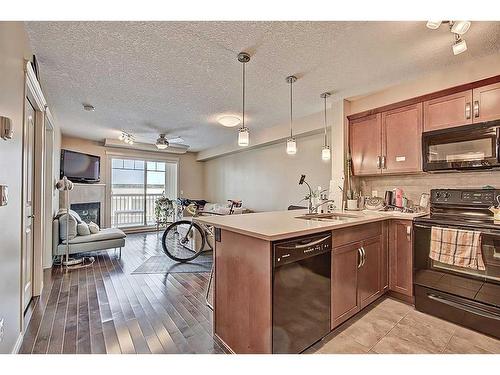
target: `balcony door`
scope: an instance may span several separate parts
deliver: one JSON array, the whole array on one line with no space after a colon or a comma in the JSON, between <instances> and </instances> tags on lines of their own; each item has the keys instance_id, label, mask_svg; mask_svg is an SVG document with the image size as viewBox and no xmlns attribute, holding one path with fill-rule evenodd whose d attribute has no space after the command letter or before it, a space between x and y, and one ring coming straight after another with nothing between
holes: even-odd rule
<instances>
[{"instance_id":1,"label":"balcony door","mask_svg":"<svg viewBox=\"0 0 500 375\"><path fill-rule=\"evenodd\" d=\"M160 160L134 159L119 157L112 157L111 162L111 227L126 228L148 227L156 225L155 212L155 200L164 194L171 199L177 199L177 163Z\"/></svg>"}]
</instances>

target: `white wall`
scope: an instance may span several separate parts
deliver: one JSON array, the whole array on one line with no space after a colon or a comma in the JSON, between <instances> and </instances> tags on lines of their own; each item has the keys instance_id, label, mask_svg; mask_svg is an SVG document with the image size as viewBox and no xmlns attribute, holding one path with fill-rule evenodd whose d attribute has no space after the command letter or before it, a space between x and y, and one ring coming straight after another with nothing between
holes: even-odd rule
<instances>
[{"instance_id":1,"label":"white wall","mask_svg":"<svg viewBox=\"0 0 500 375\"><path fill-rule=\"evenodd\" d=\"M23 22L0 22L0 115L11 118L15 135L12 140L5 141L0 139L0 184L8 185L9 191L9 201L7 206L0 207L0 221L3 235L0 244L0 319L4 318L4 339L0 344L0 353L11 353L20 334L21 326L21 288L20 284L21 272L21 230L22 184L22 140L24 93L24 59L29 58L31 54Z\"/></svg>"},{"instance_id":2,"label":"white wall","mask_svg":"<svg viewBox=\"0 0 500 375\"><path fill-rule=\"evenodd\" d=\"M331 172L331 163L321 161L321 149L323 145L323 136L318 134L297 139L298 151L295 156L286 155L284 142L220 157L205 162L205 177L206 199L213 202L224 202L228 199L241 199L245 207L258 211L284 210L290 205L296 203L306 195L306 186L299 186L298 182L301 174L307 174L307 180L313 188L320 186L328 189Z\"/></svg>"}]
</instances>

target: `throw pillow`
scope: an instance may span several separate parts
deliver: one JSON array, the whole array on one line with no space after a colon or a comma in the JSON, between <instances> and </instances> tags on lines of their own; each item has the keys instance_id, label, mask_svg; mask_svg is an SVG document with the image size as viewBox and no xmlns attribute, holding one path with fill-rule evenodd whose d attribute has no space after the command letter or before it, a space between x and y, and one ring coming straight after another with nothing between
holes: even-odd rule
<instances>
[{"instance_id":1,"label":"throw pillow","mask_svg":"<svg viewBox=\"0 0 500 375\"><path fill-rule=\"evenodd\" d=\"M95 223L94 222L90 222L88 225L89 229L91 234L95 234L99 232L100 230L99 226Z\"/></svg>"},{"instance_id":2,"label":"throw pillow","mask_svg":"<svg viewBox=\"0 0 500 375\"><path fill-rule=\"evenodd\" d=\"M69 215L69 221L68 219L68 215L66 214L62 214L64 215L59 216L59 235L62 241L64 241L74 239L77 235L77 222L75 218L71 215ZM66 228L68 228L68 238L66 238Z\"/></svg>"},{"instance_id":3,"label":"throw pillow","mask_svg":"<svg viewBox=\"0 0 500 375\"><path fill-rule=\"evenodd\" d=\"M79 236L84 236L89 235L91 234L88 223L83 222L78 224L77 225L77 231Z\"/></svg>"}]
</instances>

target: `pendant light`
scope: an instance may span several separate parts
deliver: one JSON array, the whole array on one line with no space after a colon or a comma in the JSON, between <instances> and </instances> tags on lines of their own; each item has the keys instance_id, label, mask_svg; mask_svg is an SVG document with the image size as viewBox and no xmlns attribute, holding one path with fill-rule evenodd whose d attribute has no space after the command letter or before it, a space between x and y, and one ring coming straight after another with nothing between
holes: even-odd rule
<instances>
[{"instance_id":1,"label":"pendant light","mask_svg":"<svg viewBox=\"0 0 500 375\"><path fill-rule=\"evenodd\" d=\"M320 95L320 97L324 99L324 144L322 150L321 156L323 161L329 161L331 158L331 151L327 141L327 98L331 95L329 92L325 92Z\"/></svg>"},{"instance_id":2,"label":"pendant light","mask_svg":"<svg viewBox=\"0 0 500 375\"><path fill-rule=\"evenodd\" d=\"M242 63L242 121L242 125L239 130L238 137L238 145L244 147L249 145L249 131L245 124L245 67L246 63L250 61L250 55L245 52L240 52L238 55L238 61Z\"/></svg>"},{"instance_id":3,"label":"pendant light","mask_svg":"<svg viewBox=\"0 0 500 375\"><path fill-rule=\"evenodd\" d=\"M293 136L293 83L297 81L297 77L293 76L290 76L286 77L286 82L290 84L290 138L287 139L286 148L286 150L287 154L292 155L296 154L297 150L296 140Z\"/></svg>"}]
</instances>

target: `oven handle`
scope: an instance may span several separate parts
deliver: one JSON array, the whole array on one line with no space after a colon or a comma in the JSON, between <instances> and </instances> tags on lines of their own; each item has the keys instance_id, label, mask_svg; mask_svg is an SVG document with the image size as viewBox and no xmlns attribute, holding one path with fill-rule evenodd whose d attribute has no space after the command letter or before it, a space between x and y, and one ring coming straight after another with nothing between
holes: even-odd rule
<instances>
[{"instance_id":1,"label":"oven handle","mask_svg":"<svg viewBox=\"0 0 500 375\"><path fill-rule=\"evenodd\" d=\"M427 296L431 299L438 302L472 313L483 317L491 319L500 320L500 316L496 314L483 311L483 310L469 306L456 302L448 300L442 297L438 296L434 294L428 293Z\"/></svg>"},{"instance_id":2,"label":"oven handle","mask_svg":"<svg viewBox=\"0 0 500 375\"><path fill-rule=\"evenodd\" d=\"M442 225L436 224L438 225L425 225L413 223L414 227L417 227L426 229L430 229L434 226L436 227L440 227L452 229L456 229L467 230L467 229L456 227L457 226ZM487 229L477 229L471 228L471 230L480 232L482 234L500 236L500 231L491 230Z\"/></svg>"}]
</instances>

